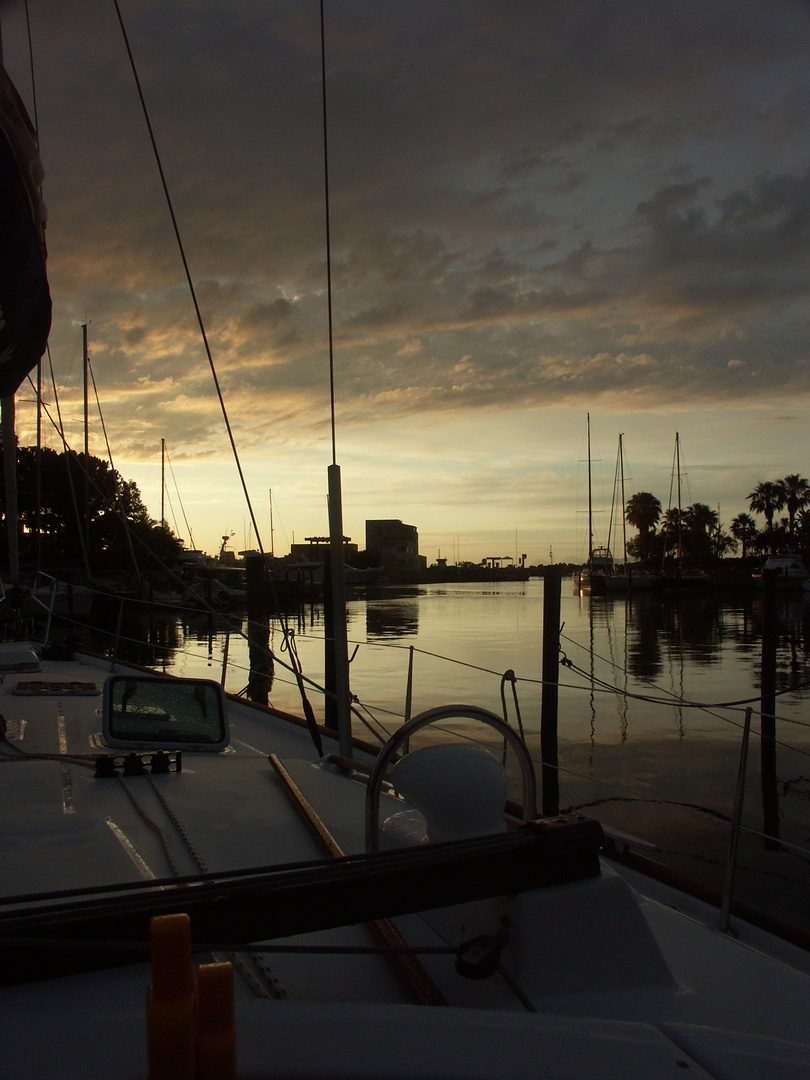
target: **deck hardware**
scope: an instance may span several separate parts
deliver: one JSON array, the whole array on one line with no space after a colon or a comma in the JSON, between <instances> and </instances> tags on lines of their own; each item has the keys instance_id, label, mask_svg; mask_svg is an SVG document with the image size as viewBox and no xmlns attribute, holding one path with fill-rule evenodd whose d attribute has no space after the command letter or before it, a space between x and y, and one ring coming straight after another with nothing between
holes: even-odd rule
<instances>
[{"instance_id":1,"label":"deck hardware","mask_svg":"<svg viewBox=\"0 0 810 1080\"><path fill-rule=\"evenodd\" d=\"M157 751L152 753L132 753L125 755L103 754L96 756L94 779L115 779L121 774L128 777L144 775L165 775L174 772L179 774L182 770L182 751L171 752Z\"/></svg>"},{"instance_id":2,"label":"deck hardware","mask_svg":"<svg viewBox=\"0 0 810 1080\"><path fill-rule=\"evenodd\" d=\"M456 954L455 969L459 975L472 980L482 980L488 978L497 971L502 951L506 943L506 937L502 934L497 935L481 935L462 944L458 949Z\"/></svg>"}]
</instances>

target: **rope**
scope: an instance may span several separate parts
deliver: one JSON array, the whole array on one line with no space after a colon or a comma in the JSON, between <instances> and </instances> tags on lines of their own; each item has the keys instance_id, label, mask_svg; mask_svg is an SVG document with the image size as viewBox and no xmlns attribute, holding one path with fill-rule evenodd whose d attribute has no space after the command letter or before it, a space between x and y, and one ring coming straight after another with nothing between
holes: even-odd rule
<instances>
[{"instance_id":1,"label":"rope","mask_svg":"<svg viewBox=\"0 0 810 1080\"><path fill-rule=\"evenodd\" d=\"M118 775L118 780L133 806L146 825L158 836L168 864L173 874L177 877L181 876L180 869L175 859L167 836L162 828L149 815L122 775Z\"/></svg>"},{"instance_id":2,"label":"rope","mask_svg":"<svg viewBox=\"0 0 810 1080\"><path fill-rule=\"evenodd\" d=\"M163 793L156 784L154 778L151 774L147 774L148 781L164 810L174 826L184 845L201 873L208 873L208 868L187 834Z\"/></svg>"},{"instance_id":3,"label":"rope","mask_svg":"<svg viewBox=\"0 0 810 1080\"><path fill-rule=\"evenodd\" d=\"M516 714L518 729L521 740L525 742L525 739L516 686L517 680L514 670L509 669L502 674L500 685L500 694L502 706L503 718L505 723L509 723L505 691L505 686L506 682L510 682L512 686L513 698ZM508 749L508 743L504 737L502 755L502 764L505 768Z\"/></svg>"}]
</instances>

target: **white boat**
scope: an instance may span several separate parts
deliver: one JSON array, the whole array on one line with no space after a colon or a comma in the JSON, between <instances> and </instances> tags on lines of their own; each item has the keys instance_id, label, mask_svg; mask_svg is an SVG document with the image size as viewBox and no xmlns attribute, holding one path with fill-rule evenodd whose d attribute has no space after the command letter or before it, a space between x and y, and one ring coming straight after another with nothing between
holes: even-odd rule
<instances>
[{"instance_id":1,"label":"white boat","mask_svg":"<svg viewBox=\"0 0 810 1080\"><path fill-rule=\"evenodd\" d=\"M324 731L319 752L304 723L223 695L217 683L153 675L88 656L49 655L21 642L0 652L4 823L0 844L3 956L0 1002L8 1032L3 1077L102 1077L124 1077L195 1076L187 1062L195 1054L219 1076L269 1077L810 1077L810 956L802 949L735 918L732 933L720 932L717 909L599 855L604 838L598 822L579 817L522 822L504 810L505 782L500 762L480 746L435 744L399 756L419 729L452 716L494 727L519 755L526 807L535 800L531 764L516 734L482 709L458 706L434 710L405 724L377 755L357 744L349 762Z\"/></svg>"},{"instance_id":2,"label":"white boat","mask_svg":"<svg viewBox=\"0 0 810 1080\"><path fill-rule=\"evenodd\" d=\"M52 579L50 583L28 586L15 586L0 582L0 622L21 618L46 620L49 615L62 616L74 616L87 615L93 607L95 591L87 587Z\"/></svg>"},{"instance_id":3,"label":"white boat","mask_svg":"<svg viewBox=\"0 0 810 1080\"><path fill-rule=\"evenodd\" d=\"M764 564L759 572L753 575L756 585L761 588L763 583L763 576L769 572L775 572L777 587L781 589L802 589L810 577L800 557L796 555L772 555Z\"/></svg>"}]
</instances>

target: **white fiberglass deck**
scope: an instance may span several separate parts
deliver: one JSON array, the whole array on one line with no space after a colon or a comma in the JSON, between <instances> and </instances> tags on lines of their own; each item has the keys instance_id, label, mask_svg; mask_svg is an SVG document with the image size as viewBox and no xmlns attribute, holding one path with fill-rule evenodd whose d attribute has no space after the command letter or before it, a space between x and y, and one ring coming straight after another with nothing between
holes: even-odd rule
<instances>
[{"instance_id":1,"label":"white fiberglass deck","mask_svg":"<svg viewBox=\"0 0 810 1080\"><path fill-rule=\"evenodd\" d=\"M454 945L510 921L502 972L476 982L458 976L452 955L422 955L421 963L448 1005L414 1008L408 985L380 955L268 954L235 956L240 1076L417 1077L810 1077L810 977L807 956L742 927L743 943L714 929L717 914L637 875L619 876L607 867L600 878L398 918L393 921L410 945ZM63 755L94 755L100 751L101 695L68 693L68 684L94 684L100 693L108 663L45 661L38 672L5 672L0 698L10 749L2 765L4 826L0 841L0 892L5 896L320 859L321 850L267 757L275 754L345 853L363 851L365 788L319 760L306 729L243 704L230 704L231 745L223 754L184 753L181 773L96 780L91 769ZM0 1003L11 1039L0 1067L0 1078L111 1076L110 1041L116 1048L114 1076L145 1076L143 1001L149 974L145 964L2 989ZM371 946L375 937L363 925L299 936L297 943ZM15 686L22 682L59 682L52 694L18 695Z\"/></svg>"}]
</instances>

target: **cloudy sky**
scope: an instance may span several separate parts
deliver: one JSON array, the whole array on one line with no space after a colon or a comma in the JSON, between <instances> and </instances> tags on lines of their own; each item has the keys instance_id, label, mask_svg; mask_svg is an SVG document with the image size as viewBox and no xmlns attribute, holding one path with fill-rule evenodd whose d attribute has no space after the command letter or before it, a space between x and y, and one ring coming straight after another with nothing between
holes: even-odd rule
<instances>
[{"instance_id":1,"label":"cloudy sky","mask_svg":"<svg viewBox=\"0 0 810 1080\"><path fill-rule=\"evenodd\" d=\"M619 431L624 433L626 491L651 490L668 506L675 434L680 432L685 500L717 505L727 525L758 481L810 471L807 407L810 399L810 5L804 0L325 0L338 461L343 473L345 532L363 546L365 518L396 517L418 526L422 554L466 559L527 553L530 562L582 559L586 548L586 413L592 416L596 540L605 539ZM331 460L319 10L315 0L120 0L222 390L266 549L270 549L268 492L273 491L275 552L327 529L326 470ZM69 439L81 449L81 321L88 320L92 365L115 467L138 485L153 516L160 516L161 438L168 445L167 518L186 542L210 551L231 531L236 549L254 542L112 0L29 0L48 226L49 270L54 309L50 351ZM5 65L33 113L23 2L3 0ZM20 390L17 423L22 443L34 442L31 393ZM106 456L101 422L93 420L90 452Z\"/></svg>"}]
</instances>

